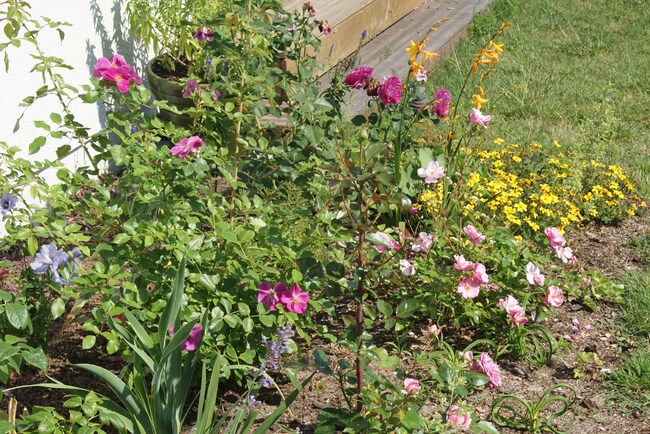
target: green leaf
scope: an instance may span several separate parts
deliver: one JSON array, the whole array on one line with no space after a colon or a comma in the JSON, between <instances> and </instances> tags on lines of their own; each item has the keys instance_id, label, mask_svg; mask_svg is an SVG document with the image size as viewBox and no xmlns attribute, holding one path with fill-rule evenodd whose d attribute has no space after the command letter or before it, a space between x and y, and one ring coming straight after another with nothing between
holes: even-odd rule
<instances>
[{"instance_id":1,"label":"green leaf","mask_svg":"<svg viewBox=\"0 0 650 434\"><path fill-rule=\"evenodd\" d=\"M323 374L329 375L333 372L330 367L330 361L328 356L323 350L319 349L315 349L312 354L313 354L314 362L316 369Z\"/></svg>"},{"instance_id":2,"label":"green leaf","mask_svg":"<svg viewBox=\"0 0 650 434\"><path fill-rule=\"evenodd\" d=\"M38 242L36 238L32 236L28 238L27 242L28 252L30 256L34 256L36 253L38 249Z\"/></svg>"},{"instance_id":3,"label":"green leaf","mask_svg":"<svg viewBox=\"0 0 650 434\"><path fill-rule=\"evenodd\" d=\"M88 349L93 348L96 342L96 336L94 335L89 335L85 336L82 342L82 348L84 349Z\"/></svg>"},{"instance_id":4,"label":"green leaf","mask_svg":"<svg viewBox=\"0 0 650 434\"><path fill-rule=\"evenodd\" d=\"M478 432L484 432L488 434L499 434L498 430L497 430L491 422L485 421L480 421L482 422L478 422L475 426L477 428L481 430Z\"/></svg>"},{"instance_id":5,"label":"green leaf","mask_svg":"<svg viewBox=\"0 0 650 434\"><path fill-rule=\"evenodd\" d=\"M254 321L250 318L245 318L242 322L242 324L244 331L248 333L252 331L254 327Z\"/></svg>"},{"instance_id":6,"label":"green leaf","mask_svg":"<svg viewBox=\"0 0 650 434\"><path fill-rule=\"evenodd\" d=\"M55 112L54 112L50 114L50 118L54 123L59 124L62 122L62 118L61 115Z\"/></svg>"},{"instance_id":7,"label":"green leaf","mask_svg":"<svg viewBox=\"0 0 650 434\"><path fill-rule=\"evenodd\" d=\"M36 153L45 145L46 141L46 137L42 136L40 136L36 138L30 144L28 148L29 150L29 154L31 155Z\"/></svg>"},{"instance_id":8,"label":"green leaf","mask_svg":"<svg viewBox=\"0 0 650 434\"><path fill-rule=\"evenodd\" d=\"M388 303L382 300L378 300L377 303L377 310L382 313L385 317L389 317L393 314L393 310L392 306Z\"/></svg>"},{"instance_id":9,"label":"green leaf","mask_svg":"<svg viewBox=\"0 0 650 434\"><path fill-rule=\"evenodd\" d=\"M12 326L18 329L24 329L28 324L29 319L27 307L25 305L18 303L6 303L5 306L5 313L7 318Z\"/></svg>"},{"instance_id":10,"label":"green leaf","mask_svg":"<svg viewBox=\"0 0 650 434\"><path fill-rule=\"evenodd\" d=\"M51 312L54 320L58 318L64 313L65 309L65 303L63 299L59 297L60 298L58 298L52 302L51 308Z\"/></svg>"},{"instance_id":11,"label":"green leaf","mask_svg":"<svg viewBox=\"0 0 650 434\"><path fill-rule=\"evenodd\" d=\"M48 360L47 356L41 348L31 349L30 351L26 351L22 353L23 360L30 365L35 367L44 372L48 369Z\"/></svg>"},{"instance_id":12,"label":"green leaf","mask_svg":"<svg viewBox=\"0 0 650 434\"><path fill-rule=\"evenodd\" d=\"M418 304L413 299L409 299L404 301L397 307L396 312L396 317L403 319L412 317L414 311L418 308Z\"/></svg>"},{"instance_id":13,"label":"green leaf","mask_svg":"<svg viewBox=\"0 0 650 434\"><path fill-rule=\"evenodd\" d=\"M121 234L116 235L113 241L115 244L120 245L125 243L128 242L131 238L130 236L124 233L119 233Z\"/></svg>"}]
</instances>

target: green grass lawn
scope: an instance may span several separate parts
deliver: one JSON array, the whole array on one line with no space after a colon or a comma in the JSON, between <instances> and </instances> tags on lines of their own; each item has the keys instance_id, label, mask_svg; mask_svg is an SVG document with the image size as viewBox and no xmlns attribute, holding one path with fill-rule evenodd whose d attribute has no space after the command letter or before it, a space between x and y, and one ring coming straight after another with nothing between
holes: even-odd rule
<instances>
[{"instance_id":1,"label":"green grass lawn","mask_svg":"<svg viewBox=\"0 0 650 434\"><path fill-rule=\"evenodd\" d=\"M510 27L501 39L505 47L496 71L484 86L489 102L482 111L495 115L486 132L490 138L502 137L509 143L529 144L556 141L574 150L577 159L594 159L622 166L646 201L650 196L650 118L647 113L650 103L650 11L646 0L619 0L614 2L603 0L495 0L491 9L474 19L470 34L433 72L431 87L448 87L454 96L460 91L472 57L496 30L501 22L511 22ZM611 392L630 410L647 410L650 403L650 352L648 342L650 331L650 264L646 262L643 270L627 276L622 280L626 287L621 326L627 335L637 343L638 349L624 359L610 378ZM650 244L646 239L635 240L639 258L650 258Z\"/></svg>"},{"instance_id":2,"label":"green grass lawn","mask_svg":"<svg viewBox=\"0 0 650 434\"><path fill-rule=\"evenodd\" d=\"M471 35L454 50L453 54L434 70L432 82L435 87L444 86L457 93L460 89L472 56L497 28L501 22L511 22L510 29L501 37L506 46L496 71L484 86L490 100L483 111L495 115L487 134L498 135L510 142L523 144L556 140L563 145L572 145L579 155L623 166L634 181L643 197L650 197L650 119L647 115L650 98L650 43L650 9L645 1L621 0L614 2L602 0L495 0L492 8L475 19L471 29Z\"/></svg>"}]
</instances>

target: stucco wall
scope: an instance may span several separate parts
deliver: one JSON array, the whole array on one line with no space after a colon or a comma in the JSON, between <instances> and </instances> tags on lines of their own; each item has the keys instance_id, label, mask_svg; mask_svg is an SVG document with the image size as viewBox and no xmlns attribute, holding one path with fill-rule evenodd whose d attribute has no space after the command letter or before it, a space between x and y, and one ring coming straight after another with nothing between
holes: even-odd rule
<instances>
[{"instance_id":1,"label":"stucco wall","mask_svg":"<svg viewBox=\"0 0 650 434\"><path fill-rule=\"evenodd\" d=\"M44 16L56 21L66 21L72 25L64 27L65 37L61 43L57 31L45 28L38 36L44 55L60 57L74 69L58 71L70 85L77 87L88 83L98 57L107 57L118 51L141 73L149 55L138 47L129 36L123 11L123 0L28 0L33 18ZM19 48L11 47L7 50L9 57L9 71L5 73L4 66L0 67L0 78L2 109L0 120L0 140L23 149L22 156L27 157L27 148L33 139L45 133L34 126L34 120L48 120L51 112L61 113L61 108L54 96L38 101L27 109L17 132L13 132L16 120L25 109L18 105L26 96L33 95L43 83L41 73L29 73L36 61L30 56L36 52L31 44L24 44ZM105 119L101 104L85 104L76 100L70 107L77 120L95 132L101 127ZM65 139L56 140L49 138L47 144L36 154L28 157L33 160L56 159L56 147L69 141ZM70 168L86 163L84 155L79 151L62 160ZM54 173L44 173L47 179L55 182ZM3 227L0 217L0 236ZM0 35L3 43L7 36Z\"/></svg>"}]
</instances>

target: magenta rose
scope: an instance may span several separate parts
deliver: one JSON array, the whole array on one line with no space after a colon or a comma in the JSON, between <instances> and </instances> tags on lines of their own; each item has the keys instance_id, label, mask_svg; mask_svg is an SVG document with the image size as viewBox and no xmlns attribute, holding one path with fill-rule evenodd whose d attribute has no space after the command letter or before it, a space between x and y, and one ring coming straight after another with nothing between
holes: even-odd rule
<instances>
[{"instance_id":1,"label":"magenta rose","mask_svg":"<svg viewBox=\"0 0 650 434\"><path fill-rule=\"evenodd\" d=\"M440 88L435 91L434 96L433 110L439 118L447 117L449 113L449 109L451 101L451 95L449 91L444 88Z\"/></svg>"},{"instance_id":2,"label":"magenta rose","mask_svg":"<svg viewBox=\"0 0 650 434\"><path fill-rule=\"evenodd\" d=\"M357 89L361 89L365 87L368 83L371 77L372 77L373 69L372 67L359 67L354 70L350 73L345 76L344 81L346 85L352 88Z\"/></svg>"},{"instance_id":3,"label":"magenta rose","mask_svg":"<svg viewBox=\"0 0 650 434\"><path fill-rule=\"evenodd\" d=\"M383 104L388 105L394 105L398 104L401 100L402 96L402 82L397 76L393 75L386 79L382 82L377 90L378 97Z\"/></svg>"}]
</instances>

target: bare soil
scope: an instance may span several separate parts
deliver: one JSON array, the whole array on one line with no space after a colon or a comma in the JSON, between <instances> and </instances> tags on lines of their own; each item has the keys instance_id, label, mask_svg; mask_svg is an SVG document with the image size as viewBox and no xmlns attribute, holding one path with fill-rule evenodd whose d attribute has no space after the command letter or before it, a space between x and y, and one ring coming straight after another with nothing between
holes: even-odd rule
<instances>
[{"instance_id":1,"label":"bare soil","mask_svg":"<svg viewBox=\"0 0 650 434\"><path fill-rule=\"evenodd\" d=\"M602 302L593 313L578 303L567 302L548 320L548 325L557 338L565 337L570 346L564 347L554 358L553 366L533 369L525 362L501 360L503 386L497 390L487 390L471 394L468 400L482 420L490 420L490 409L495 398L504 393L512 393L528 400L538 399L548 387L563 382L574 387L577 393L577 402L568 413L556 420L556 426L569 433L650 433L650 414L625 412L608 396L607 374L616 368L622 357L635 349L637 344L629 340L619 325L619 305ZM597 269L607 276L614 279L643 265L629 244L631 240L650 234L650 216L630 218L618 226L589 225L570 234L571 246L584 269ZM74 321L59 320L51 331L47 350L50 360L47 375L70 385L89 388L110 396L112 392L88 373L70 366L74 363L92 363L101 365L117 374L123 366L120 360L103 353L104 343L99 341L92 350L82 350L81 343L85 332L78 318ZM304 434L314 433L320 408L346 406L338 385L332 378L318 374L280 420L283 424ZM66 392L41 388L26 388L13 392L19 403L19 412L25 407L30 408L36 405L55 407L67 415L62 406ZM20 374L16 374L8 386L46 382L46 376L26 366ZM262 416L271 413L280 400L277 393L269 392L258 397L262 402L260 409ZM312 345L323 349L334 361L349 355L347 351L335 345L323 342ZM577 360L579 352L596 353L602 364L583 364ZM240 393L235 389L224 391L224 406ZM24 258L13 257L18 270L26 263ZM521 431L499 427L500 432L507 434ZM8 406L8 393L0 403L2 410ZM286 394L292 390L289 384L280 384ZM579 331L570 330L576 320L579 325ZM303 354L311 352L311 348L301 348ZM454 341L453 332L448 336ZM303 378L309 374L303 371Z\"/></svg>"}]
</instances>

